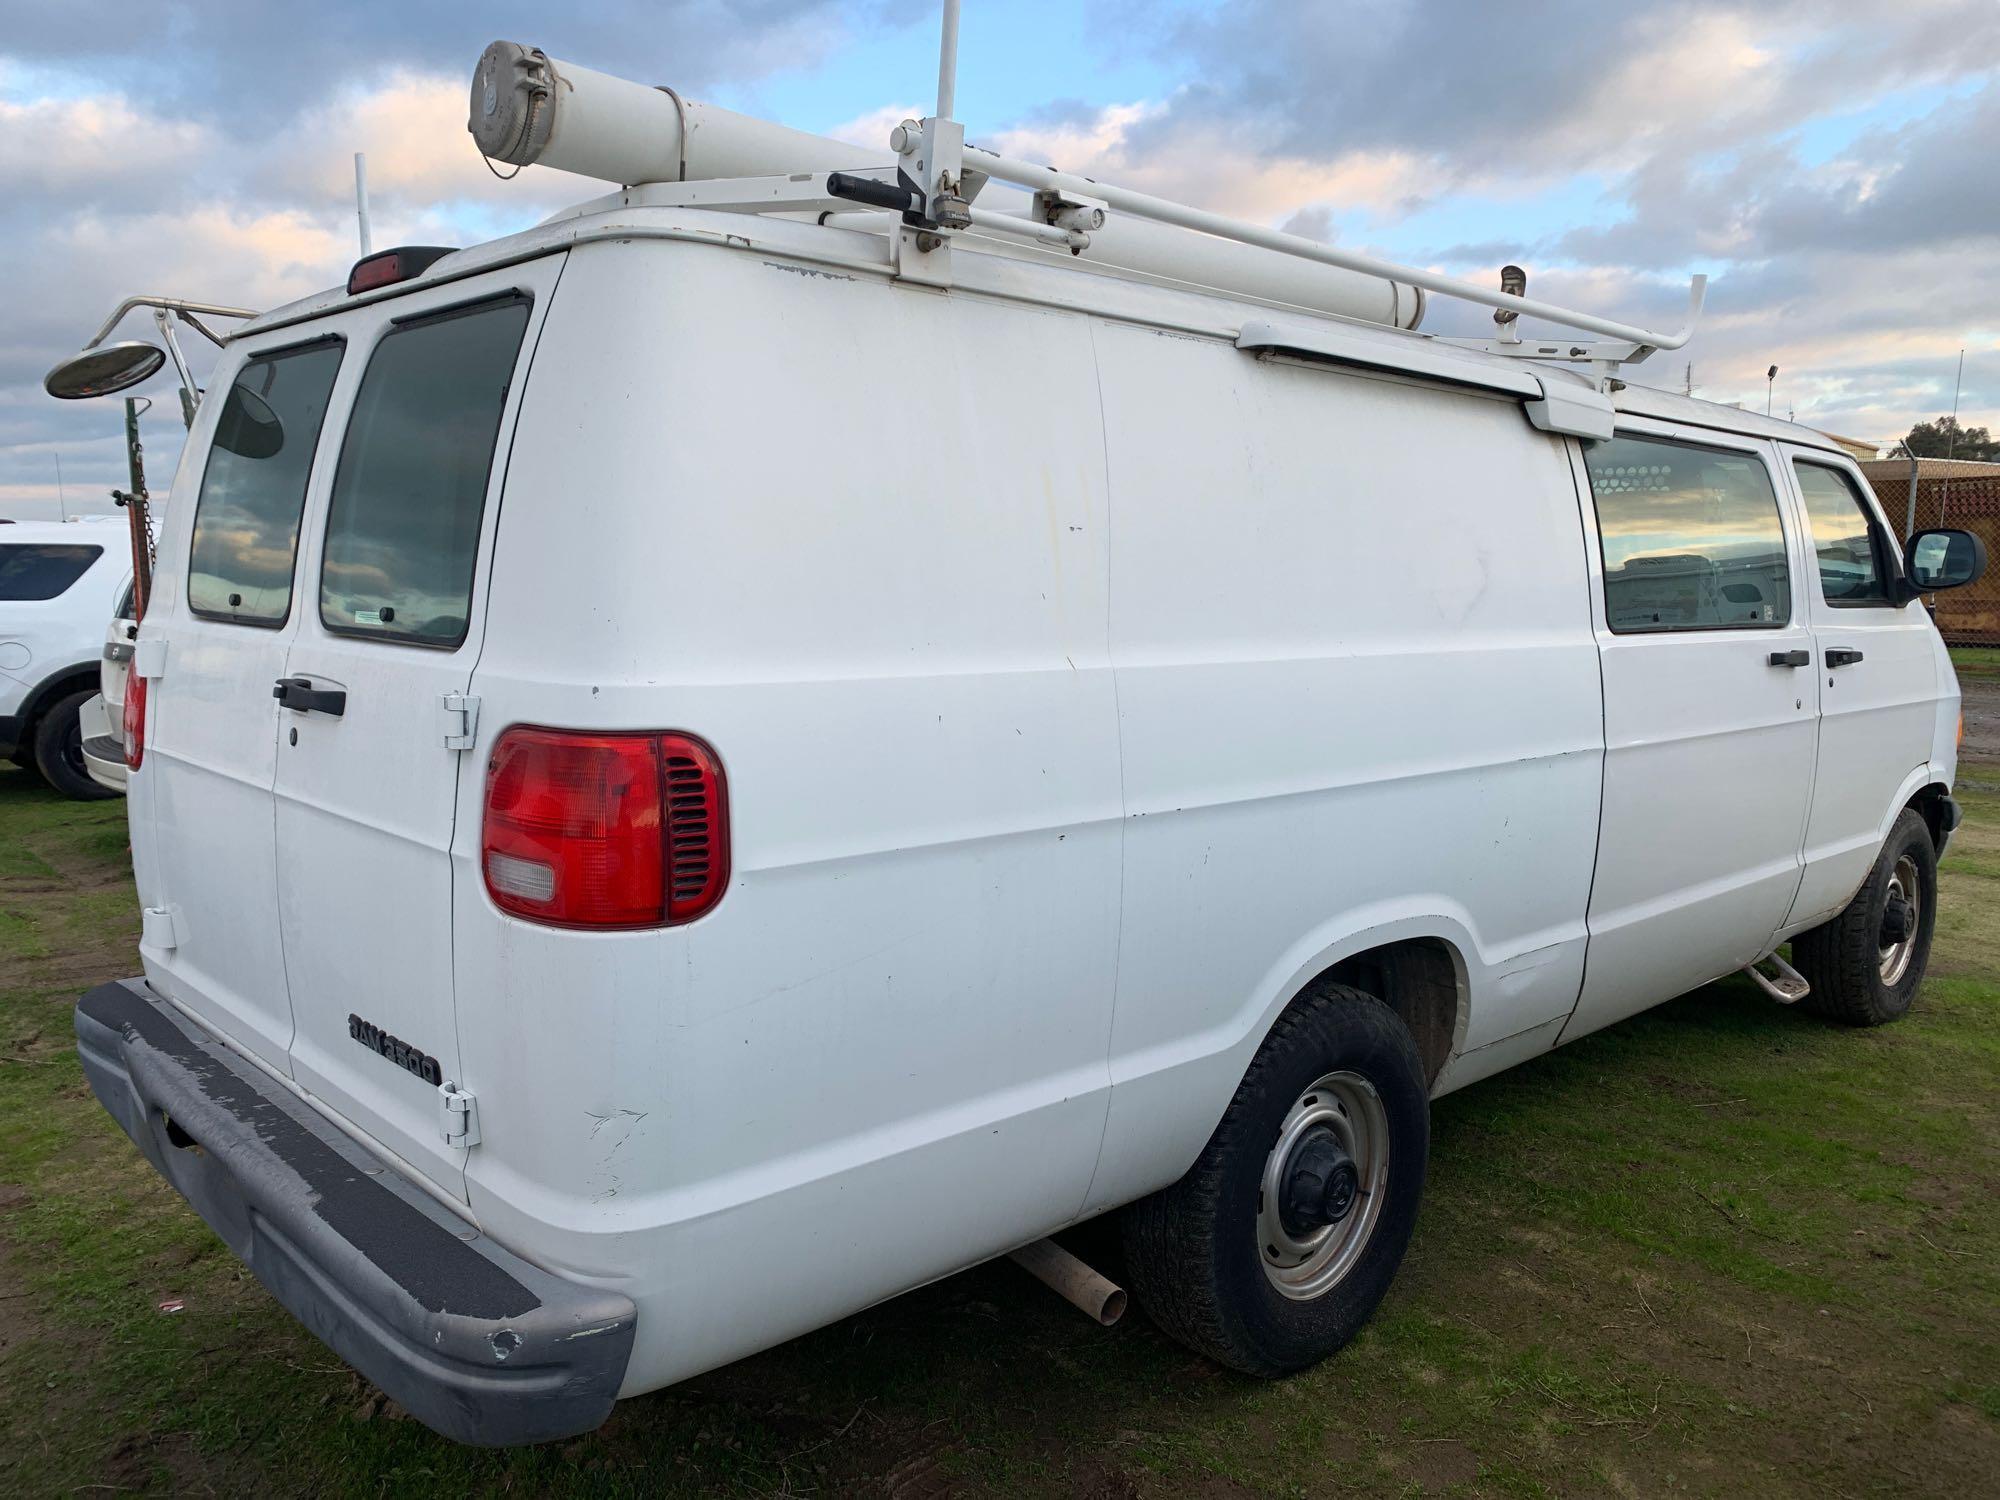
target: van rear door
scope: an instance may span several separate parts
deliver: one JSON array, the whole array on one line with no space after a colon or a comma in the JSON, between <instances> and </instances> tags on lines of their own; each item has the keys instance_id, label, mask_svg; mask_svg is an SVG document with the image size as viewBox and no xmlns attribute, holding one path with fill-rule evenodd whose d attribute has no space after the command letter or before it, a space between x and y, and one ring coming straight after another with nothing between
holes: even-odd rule
<instances>
[{"instance_id":1,"label":"van rear door","mask_svg":"<svg viewBox=\"0 0 2000 1500\"><path fill-rule=\"evenodd\" d=\"M296 1081L455 1196L462 1196L465 1146L446 1141L439 1083L457 1078L459 1057L452 967L450 850L459 776L480 774L461 765L462 702L481 643L486 574L512 424L537 326L561 267L557 257L376 304L350 333L353 360L366 362L344 422L326 445L338 457L301 568L299 622L282 675L264 689L278 701L275 793L278 906L295 1027L290 1059Z\"/></svg>"},{"instance_id":2,"label":"van rear door","mask_svg":"<svg viewBox=\"0 0 2000 1500\"><path fill-rule=\"evenodd\" d=\"M185 554L166 548L138 647L164 641L163 664L146 683L148 725L142 769L128 780L134 847L150 909L140 948L150 983L275 1068L287 1068L292 1022L278 922L271 800L277 731L271 684L283 669L300 612L295 583L295 555L319 441L345 355L341 337L292 330L255 342L225 390L212 391L190 436L188 477L197 481L191 537Z\"/></svg>"}]
</instances>

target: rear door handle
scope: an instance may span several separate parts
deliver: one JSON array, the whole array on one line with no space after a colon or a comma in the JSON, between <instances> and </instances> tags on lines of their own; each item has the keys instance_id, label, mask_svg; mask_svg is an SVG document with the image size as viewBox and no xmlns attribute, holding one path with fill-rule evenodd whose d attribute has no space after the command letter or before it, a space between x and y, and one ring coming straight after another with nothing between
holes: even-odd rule
<instances>
[{"instance_id":1,"label":"rear door handle","mask_svg":"<svg viewBox=\"0 0 2000 1500\"><path fill-rule=\"evenodd\" d=\"M1835 647L1827 649L1825 653L1825 663L1828 668L1836 668L1861 662L1864 658L1864 653L1859 649Z\"/></svg>"},{"instance_id":2,"label":"rear door handle","mask_svg":"<svg viewBox=\"0 0 2000 1500\"><path fill-rule=\"evenodd\" d=\"M1787 652L1771 652L1768 658L1769 665L1776 667L1802 668L1810 665L1811 655L1809 650L1800 649Z\"/></svg>"},{"instance_id":3,"label":"rear door handle","mask_svg":"<svg viewBox=\"0 0 2000 1500\"><path fill-rule=\"evenodd\" d=\"M337 717L344 714L346 695L345 690L330 688L314 688L309 677L280 678L274 685L274 696L283 707L300 712L317 712Z\"/></svg>"}]
</instances>

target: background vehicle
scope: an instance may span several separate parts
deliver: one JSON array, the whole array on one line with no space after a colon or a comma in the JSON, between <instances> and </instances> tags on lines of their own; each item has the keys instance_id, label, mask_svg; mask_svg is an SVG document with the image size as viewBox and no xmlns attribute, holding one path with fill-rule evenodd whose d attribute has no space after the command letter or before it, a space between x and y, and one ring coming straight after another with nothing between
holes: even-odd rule
<instances>
[{"instance_id":1,"label":"background vehicle","mask_svg":"<svg viewBox=\"0 0 2000 1500\"><path fill-rule=\"evenodd\" d=\"M89 774L101 787L123 794L128 776L123 739L123 715L126 684L138 625L133 615L133 589L128 582L111 621L106 626L99 681L99 695L85 705L81 715L83 759Z\"/></svg>"},{"instance_id":2,"label":"background vehicle","mask_svg":"<svg viewBox=\"0 0 2000 1500\"><path fill-rule=\"evenodd\" d=\"M1371 279L1376 326L1070 264L1090 203L1041 201L1037 258L911 226L897 182L814 172L716 190L628 189L492 246L369 256L341 288L237 329L192 429L133 666L132 823L146 977L87 994L76 1020L86 1069L105 1106L293 1310L427 1422L473 1442L531 1441L594 1424L615 1399L686 1377L1091 1216L1123 1208L1137 1289L1165 1328L1237 1369L1280 1374L1339 1348L1384 1295L1415 1221L1428 1151L1428 1100L1801 941L1816 1001L1854 1022L1900 1014L1921 976L1955 765L1956 688L1875 506L1838 448L1790 424L1404 332L1405 288ZM1977 574L1953 534L1930 586ZM789 218L708 207L728 191L793 212ZM872 228L820 221L848 200L875 206ZM673 96L637 89L633 110L685 110Z\"/></svg>"},{"instance_id":3,"label":"background vehicle","mask_svg":"<svg viewBox=\"0 0 2000 1500\"><path fill-rule=\"evenodd\" d=\"M17 523L0 532L0 752L36 771L66 796L83 799L113 794L90 777L82 749L81 711L96 693L106 624L130 575L126 537L115 518L64 523Z\"/></svg>"}]
</instances>

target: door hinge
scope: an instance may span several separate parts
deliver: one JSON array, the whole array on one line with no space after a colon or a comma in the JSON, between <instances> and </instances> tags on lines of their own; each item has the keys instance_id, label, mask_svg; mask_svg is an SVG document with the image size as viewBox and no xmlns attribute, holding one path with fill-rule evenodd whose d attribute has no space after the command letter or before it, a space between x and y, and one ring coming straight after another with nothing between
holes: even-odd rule
<instances>
[{"instance_id":1,"label":"door hinge","mask_svg":"<svg viewBox=\"0 0 2000 1500\"><path fill-rule=\"evenodd\" d=\"M141 946L158 951L172 951L177 947L178 937L173 907L149 907L142 910L142 923Z\"/></svg>"},{"instance_id":2,"label":"door hinge","mask_svg":"<svg viewBox=\"0 0 2000 1500\"><path fill-rule=\"evenodd\" d=\"M445 693L442 700L445 716L444 747L454 750L466 750L472 748L475 742L480 702L479 697L457 692Z\"/></svg>"},{"instance_id":3,"label":"door hinge","mask_svg":"<svg viewBox=\"0 0 2000 1500\"><path fill-rule=\"evenodd\" d=\"M166 663L168 642L163 638L156 636L139 640L134 644L130 671L133 675L147 679L157 679L164 676Z\"/></svg>"},{"instance_id":4,"label":"door hinge","mask_svg":"<svg viewBox=\"0 0 2000 1500\"><path fill-rule=\"evenodd\" d=\"M480 1134L476 1098L474 1094L448 1080L439 1085L444 1140L448 1148L469 1148L480 1143Z\"/></svg>"}]
</instances>

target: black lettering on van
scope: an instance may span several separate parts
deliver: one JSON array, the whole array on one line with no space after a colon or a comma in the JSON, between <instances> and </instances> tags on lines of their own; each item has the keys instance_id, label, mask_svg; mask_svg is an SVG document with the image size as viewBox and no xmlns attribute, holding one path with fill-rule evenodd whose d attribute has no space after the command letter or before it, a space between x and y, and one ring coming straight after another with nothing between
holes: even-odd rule
<instances>
[{"instance_id":1,"label":"black lettering on van","mask_svg":"<svg viewBox=\"0 0 2000 1500\"><path fill-rule=\"evenodd\" d=\"M350 1012L348 1019L348 1031L350 1038L435 1087L442 1083L442 1069L437 1059Z\"/></svg>"}]
</instances>

